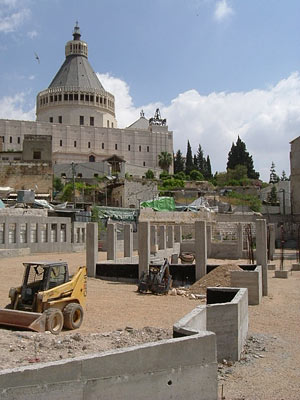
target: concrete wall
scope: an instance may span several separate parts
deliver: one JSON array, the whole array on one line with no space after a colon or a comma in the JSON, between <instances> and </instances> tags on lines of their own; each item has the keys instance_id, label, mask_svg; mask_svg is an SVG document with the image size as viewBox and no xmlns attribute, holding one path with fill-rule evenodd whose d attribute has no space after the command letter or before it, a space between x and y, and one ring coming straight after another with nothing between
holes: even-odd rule
<instances>
[{"instance_id":1,"label":"concrete wall","mask_svg":"<svg viewBox=\"0 0 300 400\"><path fill-rule=\"evenodd\" d=\"M231 241L217 242L211 241L210 246L208 242L208 258L225 259L239 259L238 245L238 241ZM181 242L180 247L181 252L195 252L195 241L191 239ZM243 258L247 258L247 252L243 250Z\"/></svg>"},{"instance_id":2,"label":"concrete wall","mask_svg":"<svg viewBox=\"0 0 300 400\"><path fill-rule=\"evenodd\" d=\"M171 339L130 348L55 362L24 367L11 370L4 370L0 372L0 399L5 400L60 400L70 398L74 400L130 400L134 399L147 400L154 398L158 400L179 399L187 398L191 400L217 400L217 383L216 338L212 332L202 332L196 335L183 338Z\"/></svg>"},{"instance_id":3,"label":"concrete wall","mask_svg":"<svg viewBox=\"0 0 300 400\"><path fill-rule=\"evenodd\" d=\"M229 288L207 288L209 296L209 291L216 297L216 301L212 303L203 306L199 306L176 323L173 327L174 336L191 335L202 330L208 330L214 332L217 337L217 358L219 362L224 359L231 360L239 360L243 349L248 330L248 296L247 289L243 288L239 289ZM230 301L222 302L220 300L224 294L234 297ZM217 299L218 295L221 298Z\"/></svg>"},{"instance_id":4,"label":"concrete wall","mask_svg":"<svg viewBox=\"0 0 300 400\"><path fill-rule=\"evenodd\" d=\"M244 271L230 271L231 277L231 287L242 288L248 288L248 305L256 305L260 304L262 297L262 275L261 266L253 265L244 266L240 266ZM253 268L253 270L249 270L249 268Z\"/></svg>"},{"instance_id":5,"label":"concrete wall","mask_svg":"<svg viewBox=\"0 0 300 400\"><path fill-rule=\"evenodd\" d=\"M0 215L0 249L12 249L29 248L31 252L35 253L46 252L56 252L81 251L85 249L86 235L86 223L80 222L71 223L71 218L46 217L29 216L25 215L21 216L4 216Z\"/></svg>"}]
</instances>

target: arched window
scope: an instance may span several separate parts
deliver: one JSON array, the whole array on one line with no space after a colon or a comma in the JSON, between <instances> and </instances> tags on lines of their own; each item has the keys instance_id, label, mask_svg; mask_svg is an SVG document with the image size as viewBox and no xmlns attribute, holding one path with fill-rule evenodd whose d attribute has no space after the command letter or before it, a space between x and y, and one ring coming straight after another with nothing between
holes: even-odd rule
<instances>
[{"instance_id":1,"label":"arched window","mask_svg":"<svg viewBox=\"0 0 300 400\"><path fill-rule=\"evenodd\" d=\"M95 162L95 156L94 155L90 155L89 158L89 162Z\"/></svg>"}]
</instances>

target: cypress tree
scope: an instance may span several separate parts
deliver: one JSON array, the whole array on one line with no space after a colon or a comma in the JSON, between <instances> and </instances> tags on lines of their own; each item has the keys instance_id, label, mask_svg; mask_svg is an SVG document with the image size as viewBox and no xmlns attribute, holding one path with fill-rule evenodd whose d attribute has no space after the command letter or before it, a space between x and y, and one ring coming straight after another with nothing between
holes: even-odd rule
<instances>
[{"instance_id":1,"label":"cypress tree","mask_svg":"<svg viewBox=\"0 0 300 400\"><path fill-rule=\"evenodd\" d=\"M174 161L174 174L185 171L184 170L184 162L181 151L179 150L178 150L175 156Z\"/></svg>"},{"instance_id":2,"label":"cypress tree","mask_svg":"<svg viewBox=\"0 0 300 400\"><path fill-rule=\"evenodd\" d=\"M188 139L187 145L186 162L185 168L185 172L188 176L190 173L194 168L194 166L192 152L189 140Z\"/></svg>"},{"instance_id":3,"label":"cypress tree","mask_svg":"<svg viewBox=\"0 0 300 400\"><path fill-rule=\"evenodd\" d=\"M245 143L241 140L239 136L238 137L236 144L232 143L232 146L230 151L228 155L227 170L229 169L233 169L238 165L243 165L247 167L247 174L248 178L253 179L258 179L259 177L259 173L254 170L254 168L252 156L250 156L246 149L246 147Z\"/></svg>"}]
</instances>

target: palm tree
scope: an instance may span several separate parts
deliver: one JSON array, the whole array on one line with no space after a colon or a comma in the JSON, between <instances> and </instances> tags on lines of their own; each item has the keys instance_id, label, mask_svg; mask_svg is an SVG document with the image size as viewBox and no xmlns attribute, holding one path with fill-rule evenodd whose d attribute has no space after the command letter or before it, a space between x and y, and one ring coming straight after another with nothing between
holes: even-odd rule
<instances>
[{"instance_id":1,"label":"palm tree","mask_svg":"<svg viewBox=\"0 0 300 400\"><path fill-rule=\"evenodd\" d=\"M158 163L161 169L167 172L169 172L169 168L172 164L172 155L169 153L165 151L162 151L158 156Z\"/></svg>"}]
</instances>

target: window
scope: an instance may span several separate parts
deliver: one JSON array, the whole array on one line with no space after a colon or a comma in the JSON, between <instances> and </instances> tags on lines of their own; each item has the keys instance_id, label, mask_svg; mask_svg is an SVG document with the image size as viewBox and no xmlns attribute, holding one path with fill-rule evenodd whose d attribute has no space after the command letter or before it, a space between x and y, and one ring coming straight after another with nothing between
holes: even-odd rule
<instances>
[{"instance_id":1,"label":"window","mask_svg":"<svg viewBox=\"0 0 300 400\"><path fill-rule=\"evenodd\" d=\"M85 101L89 101L89 95L85 95Z\"/></svg>"},{"instance_id":2,"label":"window","mask_svg":"<svg viewBox=\"0 0 300 400\"><path fill-rule=\"evenodd\" d=\"M112 129L114 126L113 121L111 124Z\"/></svg>"},{"instance_id":3,"label":"window","mask_svg":"<svg viewBox=\"0 0 300 400\"><path fill-rule=\"evenodd\" d=\"M61 93L58 97L59 101L63 100L62 99L62 97Z\"/></svg>"},{"instance_id":4,"label":"window","mask_svg":"<svg viewBox=\"0 0 300 400\"><path fill-rule=\"evenodd\" d=\"M147 163L143 162L143 166L147 165L145 164Z\"/></svg>"},{"instance_id":5,"label":"window","mask_svg":"<svg viewBox=\"0 0 300 400\"><path fill-rule=\"evenodd\" d=\"M62 147L63 143L61 139L60 142L60 147Z\"/></svg>"},{"instance_id":6,"label":"window","mask_svg":"<svg viewBox=\"0 0 300 400\"><path fill-rule=\"evenodd\" d=\"M82 178L82 173L78 173L77 176L78 178Z\"/></svg>"},{"instance_id":7,"label":"window","mask_svg":"<svg viewBox=\"0 0 300 400\"><path fill-rule=\"evenodd\" d=\"M53 117L49 117L49 122L52 123L53 123Z\"/></svg>"},{"instance_id":8,"label":"window","mask_svg":"<svg viewBox=\"0 0 300 400\"><path fill-rule=\"evenodd\" d=\"M97 95L96 97L96 101L98 104L99 100L99 97Z\"/></svg>"},{"instance_id":9,"label":"window","mask_svg":"<svg viewBox=\"0 0 300 400\"><path fill-rule=\"evenodd\" d=\"M89 141L88 143L88 148L92 147L91 146L91 143Z\"/></svg>"},{"instance_id":10,"label":"window","mask_svg":"<svg viewBox=\"0 0 300 400\"><path fill-rule=\"evenodd\" d=\"M102 149L104 149L104 143L102 143Z\"/></svg>"},{"instance_id":11,"label":"window","mask_svg":"<svg viewBox=\"0 0 300 400\"><path fill-rule=\"evenodd\" d=\"M107 120L107 128L109 128L109 120Z\"/></svg>"},{"instance_id":12,"label":"window","mask_svg":"<svg viewBox=\"0 0 300 400\"><path fill-rule=\"evenodd\" d=\"M139 147L139 152L141 152L141 144Z\"/></svg>"},{"instance_id":13,"label":"window","mask_svg":"<svg viewBox=\"0 0 300 400\"><path fill-rule=\"evenodd\" d=\"M62 121L62 116L58 116L58 121L61 125Z\"/></svg>"},{"instance_id":14,"label":"window","mask_svg":"<svg viewBox=\"0 0 300 400\"><path fill-rule=\"evenodd\" d=\"M90 126L94 126L94 117L90 117Z\"/></svg>"},{"instance_id":15,"label":"window","mask_svg":"<svg viewBox=\"0 0 300 400\"><path fill-rule=\"evenodd\" d=\"M53 96L50 96L50 102L53 102Z\"/></svg>"},{"instance_id":16,"label":"window","mask_svg":"<svg viewBox=\"0 0 300 400\"><path fill-rule=\"evenodd\" d=\"M83 101L84 101L84 94L81 94L80 96L80 100Z\"/></svg>"},{"instance_id":17,"label":"window","mask_svg":"<svg viewBox=\"0 0 300 400\"><path fill-rule=\"evenodd\" d=\"M12 142L12 137L10 135L10 140L9 140L11 144Z\"/></svg>"},{"instance_id":18,"label":"window","mask_svg":"<svg viewBox=\"0 0 300 400\"><path fill-rule=\"evenodd\" d=\"M119 149L118 148L118 145L116 143L115 145L115 150Z\"/></svg>"},{"instance_id":19,"label":"window","mask_svg":"<svg viewBox=\"0 0 300 400\"><path fill-rule=\"evenodd\" d=\"M73 101L73 94L69 94L69 100L72 101Z\"/></svg>"},{"instance_id":20,"label":"window","mask_svg":"<svg viewBox=\"0 0 300 400\"><path fill-rule=\"evenodd\" d=\"M90 101L93 102L94 102L94 96L90 96Z\"/></svg>"},{"instance_id":21,"label":"window","mask_svg":"<svg viewBox=\"0 0 300 400\"><path fill-rule=\"evenodd\" d=\"M147 146L147 152L149 152L150 148L149 150L149 146Z\"/></svg>"},{"instance_id":22,"label":"window","mask_svg":"<svg viewBox=\"0 0 300 400\"><path fill-rule=\"evenodd\" d=\"M17 143L20 144L20 137L17 138Z\"/></svg>"},{"instance_id":23,"label":"window","mask_svg":"<svg viewBox=\"0 0 300 400\"><path fill-rule=\"evenodd\" d=\"M2 137L2 143L6 142L5 141L5 137L3 135Z\"/></svg>"},{"instance_id":24,"label":"window","mask_svg":"<svg viewBox=\"0 0 300 400\"><path fill-rule=\"evenodd\" d=\"M128 151L130 151L130 143L128 146Z\"/></svg>"},{"instance_id":25,"label":"window","mask_svg":"<svg viewBox=\"0 0 300 400\"><path fill-rule=\"evenodd\" d=\"M74 147L77 147L77 143L78 142L74 141Z\"/></svg>"},{"instance_id":26,"label":"window","mask_svg":"<svg viewBox=\"0 0 300 400\"><path fill-rule=\"evenodd\" d=\"M33 154L33 159L36 160L40 160L41 158L41 151L34 151Z\"/></svg>"},{"instance_id":27,"label":"window","mask_svg":"<svg viewBox=\"0 0 300 400\"><path fill-rule=\"evenodd\" d=\"M99 174L98 176L98 173L95 173L94 176L96 178L98 178Z\"/></svg>"},{"instance_id":28,"label":"window","mask_svg":"<svg viewBox=\"0 0 300 400\"><path fill-rule=\"evenodd\" d=\"M74 100L77 101L78 101L78 94L76 94L78 93L74 94Z\"/></svg>"},{"instance_id":29,"label":"window","mask_svg":"<svg viewBox=\"0 0 300 400\"><path fill-rule=\"evenodd\" d=\"M90 155L89 158L89 162L95 162L95 156L94 155Z\"/></svg>"},{"instance_id":30,"label":"window","mask_svg":"<svg viewBox=\"0 0 300 400\"><path fill-rule=\"evenodd\" d=\"M84 125L84 116L80 116L80 125Z\"/></svg>"},{"instance_id":31,"label":"window","mask_svg":"<svg viewBox=\"0 0 300 400\"><path fill-rule=\"evenodd\" d=\"M64 100L67 101L68 99L68 94L64 94Z\"/></svg>"},{"instance_id":32,"label":"window","mask_svg":"<svg viewBox=\"0 0 300 400\"><path fill-rule=\"evenodd\" d=\"M54 96L54 100L56 103L57 99L57 95Z\"/></svg>"}]
</instances>

